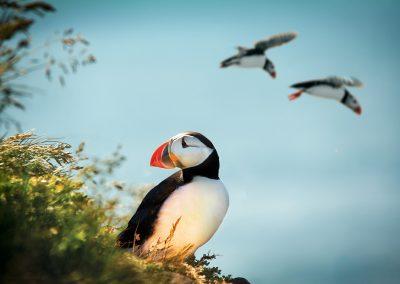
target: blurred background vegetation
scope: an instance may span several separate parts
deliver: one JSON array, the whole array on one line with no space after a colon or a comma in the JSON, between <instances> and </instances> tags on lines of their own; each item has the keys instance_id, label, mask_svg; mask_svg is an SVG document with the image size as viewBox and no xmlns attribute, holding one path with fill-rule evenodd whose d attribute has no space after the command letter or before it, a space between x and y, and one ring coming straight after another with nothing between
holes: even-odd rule
<instances>
[{"instance_id":1,"label":"blurred background vegetation","mask_svg":"<svg viewBox=\"0 0 400 284\"><path fill-rule=\"evenodd\" d=\"M74 151L68 144L52 139L43 138L31 133L22 133L7 137L8 130L21 128L17 119L6 112L13 107L25 111L24 100L41 91L23 80L25 75L34 72L43 72L49 81L57 80L60 85L65 85L65 76L76 72L80 67L96 62L96 57L88 52L89 41L71 28L53 34L49 40L39 46L31 46L30 28L42 17L57 10L52 5L41 1L0 1L1 12L0 29L0 126L2 137L0 141L0 283L52 283L56 282L99 283L189 283L220 282L231 278L223 276L217 267L210 267L210 260L214 259L216 255L208 254L197 260L193 258L184 263L173 260L157 263L135 257L130 251L119 250L115 246L116 234L151 186L136 187L112 180L114 170L121 165L125 158L120 152L121 146L108 158L88 157L84 152L84 142ZM61 48L63 57L55 57L52 52L53 48Z\"/></svg>"},{"instance_id":2,"label":"blurred background vegetation","mask_svg":"<svg viewBox=\"0 0 400 284\"><path fill-rule=\"evenodd\" d=\"M215 256L207 255L198 260L191 258L186 264L171 260L155 263L147 259L139 259L128 250L120 250L115 247L116 234L121 223L125 218L115 213L115 206L118 202L112 189L123 190L123 186L114 182L108 182L108 177L124 158L116 152L111 159L97 159L82 161L83 145L73 152L68 144L41 138L30 133L22 133L3 139L0 146L0 281L6 283L52 283L57 282L100 283L198 283L221 281L229 277L222 277L220 269L208 266Z\"/></svg>"},{"instance_id":3,"label":"blurred background vegetation","mask_svg":"<svg viewBox=\"0 0 400 284\"><path fill-rule=\"evenodd\" d=\"M56 80L62 85L65 85L65 75L72 73L76 73L79 67L96 62L96 58L88 52L89 41L84 38L81 34L74 33L73 29L69 28L62 32L57 32L53 35L41 45L32 47L31 42L32 40L29 31L32 26L35 22L48 13L53 13L57 10L51 5L42 1L0 1L1 12L0 29L0 127L7 129L11 127L19 128L18 120L7 115L7 109L12 108L25 109L25 107L23 99L32 95L35 91L34 86L21 83L21 78L33 72L43 72L49 81ZM54 48L61 48L64 52L62 57L55 57L52 52Z\"/></svg>"}]
</instances>

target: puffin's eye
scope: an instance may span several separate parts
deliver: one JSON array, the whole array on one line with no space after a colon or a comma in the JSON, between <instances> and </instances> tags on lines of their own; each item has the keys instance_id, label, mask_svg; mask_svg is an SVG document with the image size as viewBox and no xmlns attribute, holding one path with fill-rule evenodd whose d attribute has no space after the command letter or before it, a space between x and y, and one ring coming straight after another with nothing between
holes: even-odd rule
<instances>
[{"instance_id":1,"label":"puffin's eye","mask_svg":"<svg viewBox=\"0 0 400 284\"><path fill-rule=\"evenodd\" d=\"M185 141L183 137L182 139L182 147L185 148L189 147Z\"/></svg>"}]
</instances>

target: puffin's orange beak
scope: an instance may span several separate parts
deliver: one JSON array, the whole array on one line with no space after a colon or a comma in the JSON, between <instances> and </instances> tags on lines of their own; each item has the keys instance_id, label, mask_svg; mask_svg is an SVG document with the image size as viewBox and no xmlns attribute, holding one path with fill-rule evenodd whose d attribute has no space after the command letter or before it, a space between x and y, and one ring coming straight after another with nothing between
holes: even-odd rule
<instances>
[{"instance_id":1,"label":"puffin's orange beak","mask_svg":"<svg viewBox=\"0 0 400 284\"><path fill-rule=\"evenodd\" d=\"M275 71L274 72L270 72L272 73L270 74L273 79L275 79L277 75Z\"/></svg>"},{"instance_id":2,"label":"puffin's orange beak","mask_svg":"<svg viewBox=\"0 0 400 284\"><path fill-rule=\"evenodd\" d=\"M362 111L361 107L358 107L354 110L356 114L361 115Z\"/></svg>"},{"instance_id":3,"label":"puffin's orange beak","mask_svg":"<svg viewBox=\"0 0 400 284\"><path fill-rule=\"evenodd\" d=\"M162 144L154 151L150 161L150 166L169 169L176 167L175 166L170 157L168 148L169 142L166 142Z\"/></svg>"}]
</instances>

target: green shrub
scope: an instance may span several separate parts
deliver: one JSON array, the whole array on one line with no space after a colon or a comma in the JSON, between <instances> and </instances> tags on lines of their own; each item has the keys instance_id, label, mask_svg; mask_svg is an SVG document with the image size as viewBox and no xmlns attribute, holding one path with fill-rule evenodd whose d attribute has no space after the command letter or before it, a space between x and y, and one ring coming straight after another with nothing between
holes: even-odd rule
<instances>
[{"instance_id":1,"label":"green shrub","mask_svg":"<svg viewBox=\"0 0 400 284\"><path fill-rule=\"evenodd\" d=\"M106 202L93 199L85 195L88 186L105 184L104 178L96 178L97 174L112 173L112 168L121 163L104 159L105 167L88 163L83 167L78 166L82 147L73 155L70 151L70 145L38 138L29 133L12 136L0 142L0 281L7 283L53 283L57 282L78 283L169 283L211 283L224 281L218 268L208 268L209 261L216 256L207 256L198 260L192 259L186 263L170 261L162 263L156 263L135 257L130 251L123 251L115 247L118 220L113 211L113 199ZM116 159L122 161L123 157L114 152Z\"/></svg>"},{"instance_id":2,"label":"green shrub","mask_svg":"<svg viewBox=\"0 0 400 284\"><path fill-rule=\"evenodd\" d=\"M37 138L30 134L22 134L4 140L0 147L0 274L4 282L57 282L61 280L67 282L102 283L136 283L160 280L167 281L169 276L162 272L161 268L150 267L128 253L115 249L115 236L105 209L98 205L81 191L83 183L75 179L69 167L74 165L74 158L67 150L69 146L62 143L51 143Z\"/></svg>"}]
</instances>

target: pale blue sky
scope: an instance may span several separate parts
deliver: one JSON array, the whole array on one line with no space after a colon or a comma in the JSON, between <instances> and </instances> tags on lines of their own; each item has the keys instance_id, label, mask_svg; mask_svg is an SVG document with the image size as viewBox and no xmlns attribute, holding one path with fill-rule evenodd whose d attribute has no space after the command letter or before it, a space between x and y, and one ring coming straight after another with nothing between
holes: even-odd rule
<instances>
[{"instance_id":1,"label":"pale blue sky","mask_svg":"<svg viewBox=\"0 0 400 284\"><path fill-rule=\"evenodd\" d=\"M216 262L227 273L245 277L255 283L400 283L400 235L399 148L400 137L399 114L400 96L398 88L400 42L398 35L400 20L400 3L396 1L250 1L199 1L195 3L186 1L53 1L59 11L38 24L32 34L37 38L44 38L54 31L72 26L83 33L92 43L90 48L99 60L97 64L83 69L75 76L68 76L65 89L46 82L41 73L25 79L47 91L27 102L27 112L17 114L25 130L34 128L38 134L62 138L74 145L86 140L88 153L107 155L120 143L128 160L117 176L131 183L159 182L171 172L149 167L149 158L157 145L181 131L194 130L201 132L213 141L221 158L221 177L230 194L231 204L225 221L215 236L201 251L211 250L221 255ZM352 90L364 109L361 118L337 103L305 96L294 102L289 102L286 96L293 91L287 86L299 81L331 75L355 75L365 83L365 88ZM279 77L274 81L262 70L219 69L219 62L234 53L236 45L250 46L255 40L280 32L294 30L300 35L292 44L269 51L268 55L275 63Z\"/></svg>"}]
</instances>

